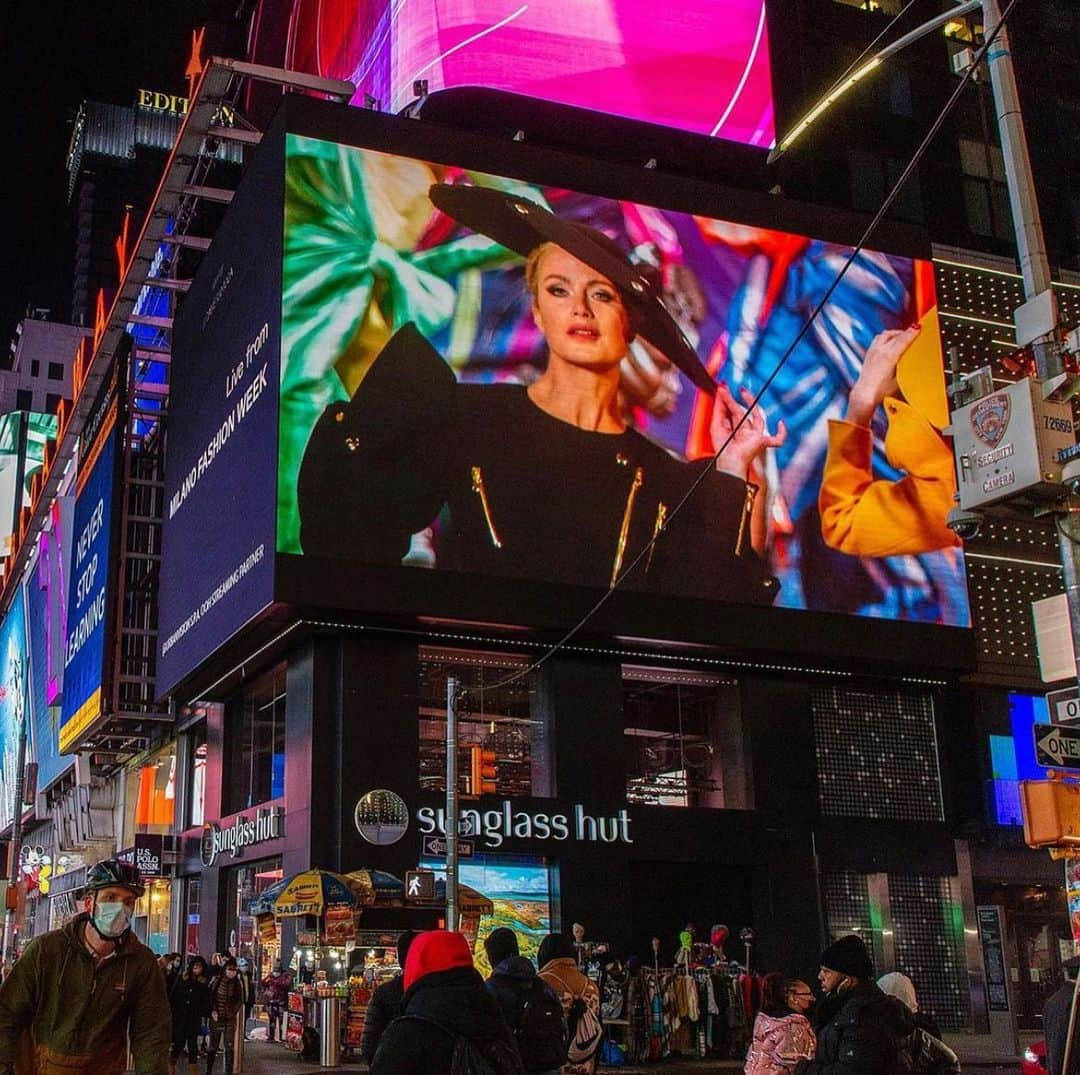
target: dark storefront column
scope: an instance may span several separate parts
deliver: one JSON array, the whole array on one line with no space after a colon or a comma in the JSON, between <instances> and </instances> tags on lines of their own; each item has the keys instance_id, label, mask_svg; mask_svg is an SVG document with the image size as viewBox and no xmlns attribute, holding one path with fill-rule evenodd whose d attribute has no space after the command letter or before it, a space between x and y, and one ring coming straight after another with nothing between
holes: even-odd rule
<instances>
[{"instance_id":1,"label":"dark storefront column","mask_svg":"<svg viewBox=\"0 0 1080 1075\"><path fill-rule=\"evenodd\" d=\"M340 639L340 702L337 745L341 777L341 807L333 811L322 792L323 776L317 782L312 814L329 830L333 830L340 849L341 869L347 871L371 866L403 877L406 870L414 869L419 857L419 838L413 826L397 844L377 848L360 837L353 820L356 803L365 792L381 788L392 790L414 805L417 801L419 765L418 698L418 664L416 643L345 636ZM320 774L328 767L315 760Z\"/></svg>"}]
</instances>

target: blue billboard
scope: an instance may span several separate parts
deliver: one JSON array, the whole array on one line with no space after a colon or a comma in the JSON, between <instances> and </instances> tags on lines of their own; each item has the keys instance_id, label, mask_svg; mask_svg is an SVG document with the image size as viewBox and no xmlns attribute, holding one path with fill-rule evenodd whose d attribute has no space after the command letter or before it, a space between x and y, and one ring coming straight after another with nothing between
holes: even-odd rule
<instances>
[{"instance_id":1,"label":"blue billboard","mask_svg":"<svg viewBox=\"0 0 1080 1075\"><path fill-rule=\"evenodd\" d=\"M21 587L19 588L0 626L0 828L6 827L13 821L15 806L15 792L18 770L18 744L20 728L26 712L27 675L26 660L25 609Z\"/></svg>"},{"instance_id":2,"label":"blue billboard","mask_svg":"<svg viewBox=\"0 0 1080 1075\"><path fill-rule=\"evenodd\" d=\"M73 764L73 759L59 754L59 733L66 631L67 585L70 545L70 528L73 504L70 497L61 497L54 503L51 521L39 538L37 554L26 576L25 599L27 614L27 646L29 667L30 745L32 760L38 764L38 789L43 790L55 782Z\"/></svg>"},{"instance_id":3,"label":"blue billboard","mask_svg":"<svg viewBox=\"0 0 1080 1075\"><path fill-rule=\"evenodd\" d=\"M112 556L112 511L116 472L117 423L112 418L112 425L97 443L100 447L95 456L92 450L86 461L89 471L81 477L74 510L72 555L68 588L67 644L64 663L64 685L59 734L59 749L62 754L76 750L91 727L103 713L103 674L107 633L108 593Z\"/></svg>"},{"instance_id":4,"label":"blue billboard","mask_svg":"<svg viewBox=\"0 0 1080 1075\"><path fill-rule=\"evenodd\" d=\"M170 393L159 606L157 685L160 695L165 693L273 600L274 573L277 413L281 288L281 230L282 176L280 147L268 133L246 175L178 313L174 327Z\"/></svg>"}]
</instances>

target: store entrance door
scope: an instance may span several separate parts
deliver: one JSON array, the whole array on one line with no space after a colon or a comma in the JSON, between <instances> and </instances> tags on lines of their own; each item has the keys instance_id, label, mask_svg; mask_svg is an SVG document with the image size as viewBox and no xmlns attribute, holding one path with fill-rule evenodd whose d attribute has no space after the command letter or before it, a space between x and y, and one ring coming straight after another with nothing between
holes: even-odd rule
<instances>
[{"instance_id":1,"label":"store entrance door","mask_svg":"<svg viewBox=\"0 0 1080 1075\"><path fill-rule=\"evenodd\" d=\"M1059 987L1063 980L1062 960L1071 954L1072 944L1067 922L1056 919L1039 920L1017 916L1015 922L1018 959L1017 1019L1020 1030L1041 1031L1043 1026L1042 1015L1046 1001Z\"/></svg>"}]
</instances>

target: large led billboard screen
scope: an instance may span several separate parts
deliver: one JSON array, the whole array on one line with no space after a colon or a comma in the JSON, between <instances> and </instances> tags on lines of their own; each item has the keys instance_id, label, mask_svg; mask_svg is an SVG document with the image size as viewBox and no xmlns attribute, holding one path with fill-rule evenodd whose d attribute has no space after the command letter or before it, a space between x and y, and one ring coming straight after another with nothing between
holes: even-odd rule
<instances>
[{"instance_id":1,"label":"large led billboard screen","mask_svg":"<svg viewBox=\"0 0 1080 1075\"><path fill-rule=\"evenodd\" d=\"M165 690L272 601L276 425L280 312L282 169L281 152L268 134L263 152L252 162L176 319L169 392L180 408L171 411L167 432L162 572L159 587L159 656L156 682Z\"/></svg>"},{"instance_id":2,"label":"large led billboard screen","mask_svg":"<svg viewBox=\"0 0 1080 1075\"><path fill-rule=\"evenodd\" d=\"M864 249L831 292L851 246L764 223L766 209L751 223L719 189L429 128L424 124L301 100L289 106L304 122L264 153L234 202L236 225L191 290L179 321L169 430L182 429L181 452L170 435L162 593L163 691L273 600L283 604L538 625L527 603L560 592L543 609L543 624L556 627L613 584L633 598L615 631L631 635L747 643L752 619L762 645L814 645L803 630L780 642L776 608L957 628L970 624L962 550L944 522L955 488L932 269L920 257ZM201 619L198 604L240 568L226 622ZM750 618L717 616L716 601L761 609ZM765 387L760 407L735 431L751 396ZM801 325L822 300L823 311L800 340ZM231 301L236 311L215 327L218 310ZM847 627L813 636L838 640ZM665 627L648 618L664 606Z\"/></svg>"},{"instance_id":3,"label":"large led billboard screen","mask_svg":"<svg viewBox=\"0 0 1080 1075\"><path fill-rule=\"evenodd\" d=\"M692 0L666 5L643 0L361 0L357 4L332 0L295 0L290 14L287 67L351 81L357 86L355 105L374 98L384 110L398 112L414 98L413 82L426 79L430 91L471 86L497 89L764 147L774 143L774 125L765 0Z\"/></svg>"},{"instance_id":4,"label":"large led billboard screen","mask_svg":"<svg viewBox=\"0 0 1080 1075\"><path fill-rule=\"evenodd\" d=\"M28 674L26 653L25 608L21 587L19 587L0 625L0 830L10 825L14 817L17 780L20 729L25 718L28 690Z\"/></svg>"},{"instance_id":5,"label":"large led billboard screen","mask_svg":"<svg viewBox=\"0 0 1080 1075\"><path fill-rule=\"evenodd\" d=\"M63 754L76 750L89 730L105 711L103 692L111 575L113 568L113 497L116 486L118 429L115 406L90 451L82 461L84 472L80 473L74 511L67 608L67 644L64 669L63 697L59 735L59 749Z\"/></svg>"},{"instance_id":6,"label":"large led billboard screen","mask_svg":"<svg viewBox=\"0 0 1080 1075\"><path fill-rule=\"evenodd\" d=\"M59 754L59 724L61 719L67 630L66 611L68 598L67 585L70 570L71 532L74 505L72 496L57 497L53 503L49 521L38 538L38 547L25 578L24 590L27 613L28 677L31 729L30 743L32 758L38 764L37 789L44 791L70 768L74 758Z\"/></svg>"}]
</instances>

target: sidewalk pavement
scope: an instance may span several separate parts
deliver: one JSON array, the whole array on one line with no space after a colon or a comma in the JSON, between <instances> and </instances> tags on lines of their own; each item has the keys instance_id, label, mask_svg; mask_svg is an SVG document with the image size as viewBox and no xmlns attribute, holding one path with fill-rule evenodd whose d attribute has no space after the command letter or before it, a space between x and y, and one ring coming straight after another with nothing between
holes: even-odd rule
<instances>
[{"instance_id":1,"label":"sidewalk pavement","mask_svg":"<svg viewBox=\"0 0 1080 1075\"><path fill-rule=\"evenodd\" d=\"M297 1054L286 1049L279 1043L260 1041L246 1041L241 1075L321 1075L332 1072L360 1075L368 1070L362 1062L346 1063L336 1068L322 1068L319 1064L302 1061ZM737 1061L669 1059L647 1065L612 1068L605 1067L600 1070L625 1075L703 1075L707 1072L742 1072L744 1063ZM965 1062L962 1066L965 1075L1018 1075L1019 1066L994 1063Z\"/></svg>"}]
</instances>

